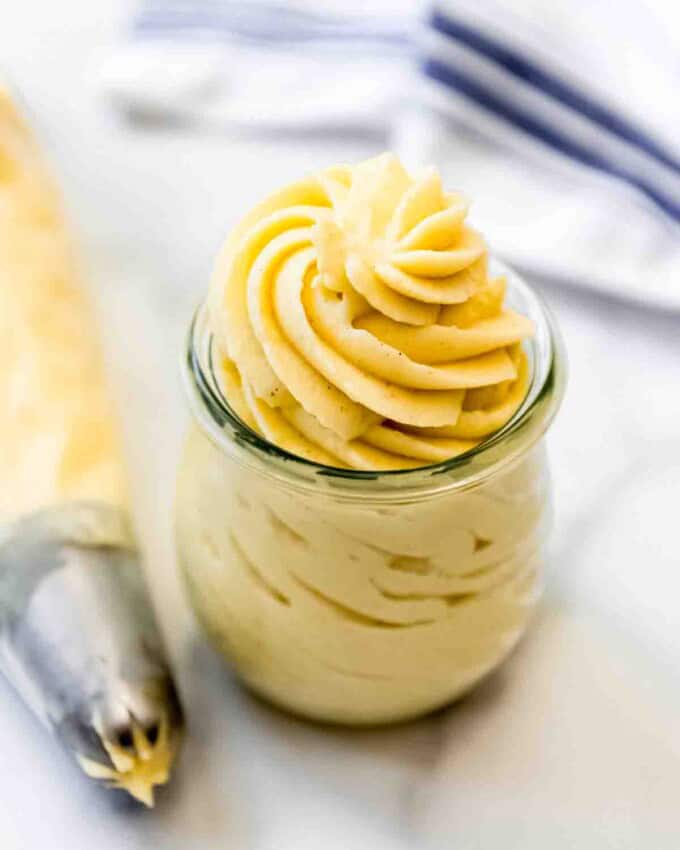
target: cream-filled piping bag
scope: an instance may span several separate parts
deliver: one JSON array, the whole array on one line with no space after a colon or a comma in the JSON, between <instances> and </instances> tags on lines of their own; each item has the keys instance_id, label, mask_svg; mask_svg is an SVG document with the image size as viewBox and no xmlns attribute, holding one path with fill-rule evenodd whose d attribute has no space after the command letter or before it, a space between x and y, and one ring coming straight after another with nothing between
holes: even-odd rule
<instances>
[{"instance_id":1,"label":"cream-filled piping bag","mask_svg":"<svg viewBox=\"0 0 680 850\"><path fill-rule=\"evenodd\" d=\"M182 714L145 585L128 519L125 478L115 416L107 390L93 318L79 280L59 199L31 134L16 109L8 92L0 88L0 399L0 670L89 776L109 786L120 788L151 806L154 787L167 781L181 735Z\"/></svg>"}]
</instances>

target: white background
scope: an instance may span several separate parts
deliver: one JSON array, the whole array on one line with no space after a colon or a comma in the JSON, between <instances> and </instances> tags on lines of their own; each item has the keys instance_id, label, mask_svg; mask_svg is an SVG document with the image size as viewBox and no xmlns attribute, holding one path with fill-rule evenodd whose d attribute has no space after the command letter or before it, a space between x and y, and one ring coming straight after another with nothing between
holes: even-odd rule
<instances>
[{"instance_id":1,"label":"white background","mask_svg":"<svg viewBox=\"0 0 680 850\"><path fill-rule=\"evenodd\" d=\"M262 138L127 126L98 99L94 78L100 57L129 13L124 3L4 2L0 30L0 59L23 94L64 187L69 210L80 237L123 415L134 486L136 516L149 567L149 575L189 717L190 733L175 779L151 813L130 807L122 798L89 785L0 682L0 846L1 850L257 848L500 848L647 848L677 850L680 838L680 318L554 288L543 290L562 323L570 358L570 391L550 441L558 499L547 599L533 631L506 668L461 704L426 721L373 733L329 730L294 721L245 696L196 633L175 570L171 525L175 465L186 419L178 375L179 350L190 312L205 290L213 256L236 216L271 188L322 165L373 154L384 144L380 138Z\"/></svg>"}]
</instances>

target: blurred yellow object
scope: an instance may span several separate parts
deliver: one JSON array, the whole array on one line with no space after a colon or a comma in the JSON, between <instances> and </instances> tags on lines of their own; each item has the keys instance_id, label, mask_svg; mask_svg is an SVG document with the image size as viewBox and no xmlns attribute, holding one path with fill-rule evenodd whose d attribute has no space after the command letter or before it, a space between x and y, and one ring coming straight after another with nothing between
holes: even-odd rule
<instances>
[{"instance_id":1,"label":"blurred yellow object","mask_svg":"<svg viewBox=\"0 0 680 850\"><path fill-rule=\"evenodd\" d=\"M68 500L96 498L122 507L126 500L116 419L104 380L102 359L91 309L80 283L72 246L57 193L30 132L16 110L8 93L0 88L0 331L3 353L0 362L0 397L3 401L3 415L0 421L0 521Z\"/></svg>"}]
</instances>

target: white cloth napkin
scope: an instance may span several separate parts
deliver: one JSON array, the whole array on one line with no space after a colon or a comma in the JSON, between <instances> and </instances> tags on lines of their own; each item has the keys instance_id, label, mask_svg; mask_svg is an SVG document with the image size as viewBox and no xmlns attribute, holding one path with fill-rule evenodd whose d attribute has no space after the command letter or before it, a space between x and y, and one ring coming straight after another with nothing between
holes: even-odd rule
<instances>
[{"instance_id":1,"label":"white cloth napkin","mask_svg":"<svg viewBox=\"0 0 680 850\"><path fill-rule=\"evenodd\" d=\"M486 235L494 252L523 270L555 281L589 287L661 308L680 310L680 103L680 50L672 3L627 0L617 3L523 0L442 0L428 4L367 1L317 4L224 0L145 0L127 38L101 65L101 87L127 113L271 133L364 131L383 134L378 145L391 147L411 166L433 163L442 169L447 185L465 191L473 201L472 219Z\"/></svg>"}]
</instances>

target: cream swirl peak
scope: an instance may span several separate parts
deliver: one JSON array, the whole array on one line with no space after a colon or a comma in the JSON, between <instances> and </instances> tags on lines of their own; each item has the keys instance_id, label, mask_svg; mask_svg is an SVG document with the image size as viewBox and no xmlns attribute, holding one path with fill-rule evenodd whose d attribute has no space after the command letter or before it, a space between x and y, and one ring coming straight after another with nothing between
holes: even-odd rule
<instances>
[{"instance_id":1,"label":"cream swirl peak","mask_svg":"<svg viewBox=\"0 0 680 850\"><path fill-rule=\"evenodd\" d=\"M439 174L433 169L413 178L393 155L385 154L354 166L335 167L284 188L257 206L231 233L216 263L210 295L210 325L222 357L220 376L225 397L246 425L286 451L325 465L371 470L409 468L440 462L468 450L506 423L526 395L530 369L520 341L534 333L531 321L504 306L505 280L488 275L486 246L481 236L466 224L467 202L460 194L444 192Z\"/></svg>"}]
</instances>

